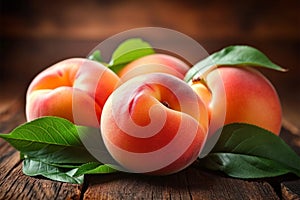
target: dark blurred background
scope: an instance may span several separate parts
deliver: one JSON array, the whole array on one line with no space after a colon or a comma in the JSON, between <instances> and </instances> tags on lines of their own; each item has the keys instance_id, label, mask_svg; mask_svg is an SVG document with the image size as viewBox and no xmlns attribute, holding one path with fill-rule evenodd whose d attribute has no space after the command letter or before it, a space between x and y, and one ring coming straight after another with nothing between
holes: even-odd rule
<instances>
[{"instance_id":1,"label":"dark blurred background","mask_svg":"<svg viewBox=\"0 0 300 200\"><path fill-rule=\"evenodd\" d=\"M239 44L245 44L253 46L261 50L273 61L281 66L289 69L288 73L276 72L271 70L261 69L274 85L278 91L282 102L285 119L284 123L293 122L294 133L299 133L300 121L300 69L299 65L300 49L300 0L282 1L278 0L266 1L253 0L239 1L223 1L209 0L187 1L161 1L157 0L141 1L132 0L124 1L98 1L94 0L82 1L45 1L33 0L29 1L1 0L0 23L1 28L0 35L0 83L1 89L0 102L9 101L13 99L24 99L26 88L35 75L43 69L63 59L73 57L85 57L98 43L115 34L133 28L152 26L170 28L181 32L197 40L210 54L228 45Z\"/></svg>"}]
</instances>

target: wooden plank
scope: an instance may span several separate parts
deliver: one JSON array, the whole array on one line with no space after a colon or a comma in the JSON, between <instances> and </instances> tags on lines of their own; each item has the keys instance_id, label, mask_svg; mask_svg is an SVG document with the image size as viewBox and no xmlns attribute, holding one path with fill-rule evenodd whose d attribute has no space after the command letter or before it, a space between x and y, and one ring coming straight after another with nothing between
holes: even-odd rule
<instances>
[{"instance_id":1,"label":"wooden plank","mask_svg":"<svg viewBox=\"0 0 300 200\"><path fill-rule=\"evenodd\" d=\"M220 175L202 171L192 166L187 169L177 174L166 176L150 176L133 174L119 173L111 175L87 176L88 183L86 192L84 194L83 199L158 199L226 199L279 199L272 187L266 182L253 182L225 177Z\"/></svg>"},{"instance_id":2,"label":"wooden plank","mask_svg":"<svg viewBox=\"0 0 300 200\"><path fill-rule=\"evenodd\" d=\"M284 118L283 121L283 127L281 131L280 137L299 155L300 155L300 132L297 126ZM288 200L300 199L300 179L296 180L283 180L281 184L280 183L281 190L281 194L283 199Z\"/></svg>"},{"instance_id":3,"label":"wooden plank","mask_svg":"<svg viewBox=\"0 0 300 200\"><path fill-rule=\"evenodd\" d=\"M7 83L2 83L1 86L6 89L1 91L0 96L0 133L7 133L9 132L17 126L25 122L24 109L23 94L20 98L18 95L20 94L20 87L16 86L11 82Z\"/></svg>"},{"instance_id":4,"label":"wooden plank","mask_svg":"<svg viewBox=\"0 0 300 200\"><path fill-rule=\"evenodd\" d=\"M293 200L300 199L300 179L292 181L286 181L281 184L281 186L282 198L286 200Z\"/></svg>"},{"instance_id":5,"label":"wooden plank","mask_svg":"<svg viewBox=\"0 0 300 200\"><path fill-rule=\"evenodd\" d=\"M2 139L0 139L0 199L52 199L80 199L82 186L80 185L57 182L41 178L42 177L31 177L27 176L22 173L22 161L21 163L19 152ZM2 92L0 115L0 126L1 132L8 132L17 126L25 121L23 108L24 106L23 101L19 100L13 101L9 101L9 97L5 96Z\"/></svg>"},{"instance_id":6,"label":"wooden plank","mask_svg":"<svg viewBox=\"0 0 300 200\"><path fill-rule=\"evenodd\" d=\"M0 163L0 199L15 199L13 200L24 199L80 199L81 191L82 188L81 185L72 184L57 182L41 178L42 177L31 177L27 176L22 173L22 164L19 157L19 153L8 144L9 143L4 142L0 147L0 156L1 154Z\"/></svg>"},{"instance_id":7,"label":"wooden plank","mask_svg":"<svg viewBox=\"0 0 300 200\"><path fill-rule=\"evenodd\" d=\"M1 26L5 27L1 30L0 35L16 37L31 37L35 38L46 37L67 38L80 39L85 38L92 39L105 38L122 31L137 27L156 26L171 28L175 28L180 31L192 36L199 36L203 38L227 38L246 37L250 39L255 39L259 38L266 39L273 38L277 39L284 38L299 38L299 19L298 15L299 1L291 0L287 3L283 1L248 1L229 3L222 3L222 1L174 1L170 2L153 0L146 3L143 1L129 1L110 3L106 1L91 1L87 2L75 1L71 3L64 1L54 4L48 3L46 7L44 2L35 1L31 1L24 3L20 3L16 6L14 1L5 1L2 6Z\"/></svg>"},{"instance_id":8,"label":"wooden plank","mask_svg":"<svg viewBox=\"0 0 300 200\"><path fill-rule=\"evenodd\" d=\"M0 180L4 180L5 180L8 175L9 177L9 174L14 168L16 166L20 163L19 154L15 149L2 139L0 139L0 156L1 154L0 161ZM2 181L0 183L0 187L2 183L3 185Z\"/></svg>"}]
</instances>

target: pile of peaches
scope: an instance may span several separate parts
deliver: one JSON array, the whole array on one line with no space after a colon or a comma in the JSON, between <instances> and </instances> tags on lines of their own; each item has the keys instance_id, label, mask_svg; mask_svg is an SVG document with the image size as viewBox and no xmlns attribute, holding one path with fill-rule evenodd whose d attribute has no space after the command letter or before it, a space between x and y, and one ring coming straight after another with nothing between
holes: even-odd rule
<instances>
[{"instance_id":1,"label":"pile of peaches","mask_svg":"<svg viewBox=\"0 0 300 200\"><path fill-rule=\"evenodd\" d=\"M101 63L85 58L73 58L61 61L43 71L34 78L28 89L26 97L26 115L28 122L43 116L55 116L65 118L77 125L95 127L100 128L103 140L108 151L115 160L123 167L131 172L159 174L168 174L177 172L193 163L201 153L205 145L215 133L227 124L239 122L253 124L268 130L277 135L279 134L281 127L281 108L278 95L270 82L258 71L248 66L224 65L212 66L205 74L197 74L189 81L184 80L186 74L192 67L181 59L167 54L156 53L143 56L130 62L117 71L113 71Z\"/></svg>"}]
</instances>

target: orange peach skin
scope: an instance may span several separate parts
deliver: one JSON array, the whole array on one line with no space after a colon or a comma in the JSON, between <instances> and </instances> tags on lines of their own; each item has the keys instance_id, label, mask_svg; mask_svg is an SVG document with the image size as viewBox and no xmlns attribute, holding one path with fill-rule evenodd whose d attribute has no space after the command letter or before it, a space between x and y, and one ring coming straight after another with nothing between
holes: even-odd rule
<instances>
[{"instance_id":1,"label":"orange peach skin","mask_svg":"<svg viewBox=\"0 0 300 200\"><path fill-rule=\"evenodd\" d=\"M243 67L223 66L210 72L207 77L206 82L207 87L200 82L194 81L192 87L200 97L202 97L208 106L210 111L210 124L215 124L208 127L210 128L209 135L212 135L216 130L224 125L237 122L247 123L259 126L272 132L277 135L279 135L281 127L282 114L280 101L277 92L269 81L261 73L254 69L249 67ZM221 82L216 77L221 77L224 87L226 96L220 96L218 92L219 88L217 82ZM226 111L225 120L218 120L218 113L224 103L226 104L225 113Z\"/></svg>"},{"instance_id":2,"label":"orange peach skin","mask_svg":"<svg viewBox=\"0 0 300 200\"><path fill-rule=\"evenodd\" d=\"M114 73L99 63L82 58L72 58L60 62L46 69L36 76L29 86L26 97L26 116L28 121L44 116L57 116L67 119L76 124L90 126L99 127L102 109L108 97L113 91L118 83L119 79Z\"/></svg>"},{"instance_id":3,"label":"orange peach skin","mask_svg":"<svg viewBox=\"0 0 300 200\"><path fill-rule=\"evenodd\" d=\"M138 59L132 62L125 66L122 70L117 73L122 80L122 81L126 81L134 77L139 75L157 72L170 74L177 77L181 79L183 79L186 73L189 69L190 67L185 63L179 59L175 57L169 55L163 54L153 54L151 55L145 56Z\"/></svg>"},{"instance_id":4,"label":"orange peach skin","mask_svg":"<svg viewBox=\"0 0 300 200\"><path fill-rule=\"evenodd\" d=\"M123 167L131 172L157 174L161 175L175 173L186 167L196 159L204 144L206 139L208 129L208 111L204 104L200 99L186 83L179 79L170 75L159 73L154 73L146 75L139 76L128 81L114 91L105 104L101 121L101 130L103 139L108 150L115 160Z\"/></svg>"}]
</instances>

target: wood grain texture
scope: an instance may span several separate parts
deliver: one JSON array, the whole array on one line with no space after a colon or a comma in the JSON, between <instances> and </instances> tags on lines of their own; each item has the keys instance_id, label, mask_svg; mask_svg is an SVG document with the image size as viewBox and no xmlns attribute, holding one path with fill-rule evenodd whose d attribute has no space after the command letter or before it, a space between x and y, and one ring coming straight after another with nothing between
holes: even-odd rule
<instances>
[{"instance_id":1,"label":"wood grain texture","mask_svg":"<svg viewBox=\"0 0 300 200\"><path fill-rule=\"evenodd\" d=\"M286 181L282 183L281 184L282 198L285 200L299 200L300 198L300 179L292 181Z\"/></svg>"},{"instance_id":2,"label":"wood grain texture","mask_svg":"<svg viewBox=\"0 0 300 200\"><path fill-rule=\"evenodd\" d=\"M19 153L8 144L1 139L0 154L1 155L0 162L0 199L15 199L13 200L22 199L73 199L80 199L81 191L81 186L79 185L57 182L49 180L44 179L40 177L31 177L27 176L22 173L22 163L20 159Z\"/></svg>"},{"instance_id":3,"label":"wood grain texture","mask_svg":"<svg viewBox=\"0 0 300 200\"><path fill-rule=\"evenodd\" d=\"M87 189L84 195L84 199L202 199L263 199L279 199L272 187L266 182L252 182L229 178L200 170L194 166L192 166L187 169L179 173L172 175L160 177L119 173L111 175L99 176L91 176L87 177L88 182Z\"/></svg>"},{"instance_id":4,"label":"wood grain texture","mask_svg":"<svg viewBox=\"0 0 300 200\"><path fill-rule=\"evenodd\" d=\"M207 1L161 1L157 0L147 1L95 1L92 0L83 2L77 1L60 1L54 4L50 1L32 1L24 3L12 1L7 1L3 2L1 25L5 28L1 31L0 36L44 38L51 37L70 39L91 39L106 38L119 32L127 30L131 28L147 26L157 26L176 29L193 37L210 38L228 38L241 37L269 39L273 38L277 39L284 38L294 39L299 37L300 30L298 29L300 22L298 15L299 1L295 0L286 1L280 0L273 1L269 0L263 1L255 1L247 0L242 2L238 1L230 1L225 3L217 0Z\"/></svg>"},{"instance_id":5,"label":"wood grain texture","mask_svg":"<svg viewBox=\"0 0 300 200\"><path fill-rule=\"evenodd\" d=\"M2 139L0 139L0 198L1 200L14 199L12 200L21 199L53 199L55 196L55 199L80 199L81 193L81 185L70 184L66 183L56 182L49 180L44 179L40 177L31 177L27 176L22 173L22 163L19 152ZM23 104L23 100L15 101L4 101L4 97L1 102L2 110L0 114L0 122L1 132L8 132L17 126L25 121L24 117Z\"/></svg>"}]
</instances>

